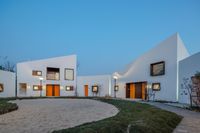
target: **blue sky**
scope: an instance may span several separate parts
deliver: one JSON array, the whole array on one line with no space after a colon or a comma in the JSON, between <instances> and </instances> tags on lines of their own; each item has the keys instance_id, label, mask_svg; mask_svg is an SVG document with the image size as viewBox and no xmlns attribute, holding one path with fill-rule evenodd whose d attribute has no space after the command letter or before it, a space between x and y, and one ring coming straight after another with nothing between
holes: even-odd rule
<instances>
[{"instance_id":1,"label":"blue sky","mask_svg":"<svg viewBox=\"0 0 200 133\"><path fill-rule=\"evenodd\" d=\"M80 75L108 74L123 68L127 64L140 55L152 48L160 42L178 31L186 46L191 54L200 51L200 0L119 0L46 0L0 0L0 56L8 56L8 59L14 63L29 60L33 60L72 54L77 54L80 66L79 71Z\"/></svg>"}]
</instances>

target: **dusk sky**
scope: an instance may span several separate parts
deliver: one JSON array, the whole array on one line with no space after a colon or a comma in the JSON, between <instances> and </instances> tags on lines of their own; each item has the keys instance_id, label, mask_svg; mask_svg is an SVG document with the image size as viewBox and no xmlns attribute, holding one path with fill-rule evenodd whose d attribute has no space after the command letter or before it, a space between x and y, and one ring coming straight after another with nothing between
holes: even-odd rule
<instances>
[{"instance_id":1,"label":"dusk sky","mask_svg":"<svg viewBox=\"0 0 200 133\"><path fill-rule=\"evenodd\" d=\"M190 53L193 54L200 51L200 0L119 0L46 0L0 0L0 56L3 57L8 56L9 60L15 63L24 61L42 59L46 58L73 54L77 54L80 66L79 71L79 75L84 75L107 74L120 70L133 60L154 47L160 42L177 32L179 33Z\"/></svg>"}]
</instances>

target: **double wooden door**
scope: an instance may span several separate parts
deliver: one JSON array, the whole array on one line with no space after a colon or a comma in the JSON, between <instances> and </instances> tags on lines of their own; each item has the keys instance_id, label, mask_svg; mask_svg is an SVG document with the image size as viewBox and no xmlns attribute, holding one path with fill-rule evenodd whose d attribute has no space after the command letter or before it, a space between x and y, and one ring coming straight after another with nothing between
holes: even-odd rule
<instances>
[{"instance_id":1,"label":"double wooden door","mask_svg":"<svg viewBox=\"0 0 200 133\"><path fill-rule=\"evenodd\" d=\"M60 96L60 85L56 85L52 84L51 85L47 85L46 88L46 96Z\"/></svg>"}]
</instances>

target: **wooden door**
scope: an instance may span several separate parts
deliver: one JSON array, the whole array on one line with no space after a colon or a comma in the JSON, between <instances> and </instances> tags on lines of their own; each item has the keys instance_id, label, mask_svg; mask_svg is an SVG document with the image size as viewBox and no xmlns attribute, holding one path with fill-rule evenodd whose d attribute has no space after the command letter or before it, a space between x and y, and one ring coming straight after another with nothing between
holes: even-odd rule
<instances>
[{"instance_id":1,"label":"wooden door","mask_svg":"<svg viewBox=\"0 0 200 133\"><path fill-rule=\"evenodd\" d=\"M58 85L54 85L54 91L53 89L54 93L54 96L60 96L60 86Z\"/></svg>"},{"instance_id":2,"label":"wooden door","mask_svg":"<svg viewBox=\"0 0 200 133\"><path fill-rule=\"evenodd\" d=\"M147 83L145 82L143 82L142 85L142 99L145 100L146 100L146 95L147 91L146 87Z\"/></svg>"},{"instance_id":3,"label":"wooden door","mask_svg":"<svg viewBox=\"0 0 200 133\"><path fill-rule=\"evenodd\" d=\"M126 98L130 98L130 84L126 84Z\"/></svg>"},{"instance_id":4,"label":"wooden door","mask_svg":"<svg viewBox=\"0 0 200 133\"><path fill-rule=\"evenodd\" d=\"M53 96L53 85L47 85L46 88L46 96Z\"/></svg>"},{"instance_id":5,"label":"wooden door","mask_svg":"<svg viewBox=\"0 0 200 133\"><path fill-rule=\"evenodd\" d=\"M142 83L136 83L135 86L135 98L142 99Z\"/></svg>"},{"instance_id":6,"label":"wooden door","mask_svg":"<svg viewBox=\"0 0 200 133\"><path fill-rule=\"evenodd\" d=\"M85 85L84 88L85 96L88 97L88 85Z\"/></svg>"},{"instance_id":7,"label":"wooden door","mask_svg":"<svg viewBox=\"0 0 200 133\"><path fill-rule=\"evenodd\" d=\"M131 99L135 99L135 85L136 84L132 83L130 85L130 97Z\"/></svg>"}]
</instances>

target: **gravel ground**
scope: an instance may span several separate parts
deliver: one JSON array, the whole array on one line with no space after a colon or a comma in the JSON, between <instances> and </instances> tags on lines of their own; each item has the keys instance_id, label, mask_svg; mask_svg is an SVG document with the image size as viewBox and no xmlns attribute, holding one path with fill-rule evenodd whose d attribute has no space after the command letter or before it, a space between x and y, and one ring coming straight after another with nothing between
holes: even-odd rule
<instances>
[{"instance_id":1,"label":"gravel ground","mask_svg":"<svg viewBox=\"0 0 200 133\"><path fill-rule=\"evenodd\" d=\"M32 100L21 100L11 101L18 104L19 109L16 111L2 115L0 115L0 133L47 133L51 132L55 130L72 127L88 122L96 121L116 115L118 113L118 109L112 105L105 103L93 100L85 99L36 99Z\"/></svg>"}]
</instances>

